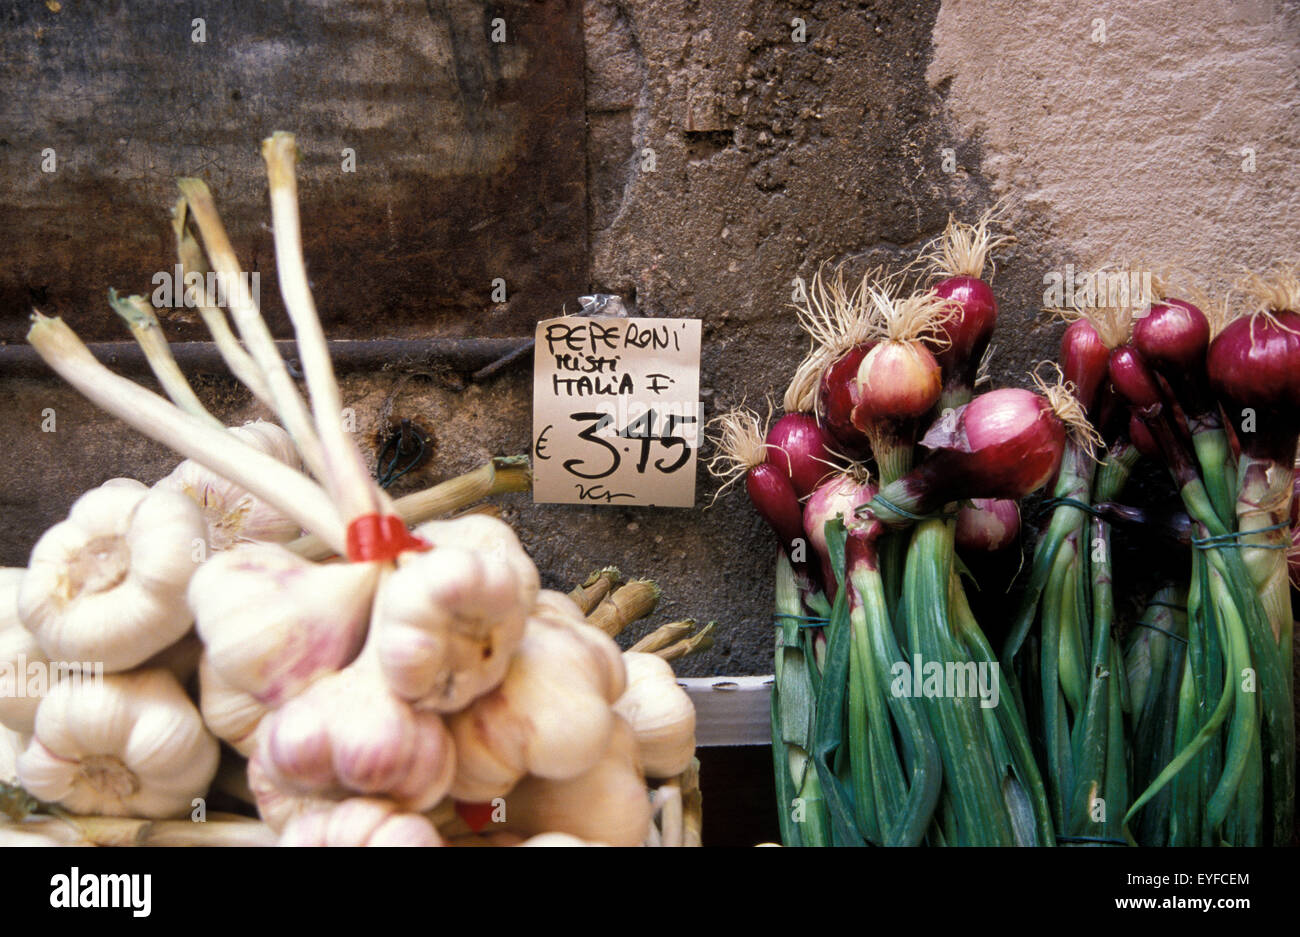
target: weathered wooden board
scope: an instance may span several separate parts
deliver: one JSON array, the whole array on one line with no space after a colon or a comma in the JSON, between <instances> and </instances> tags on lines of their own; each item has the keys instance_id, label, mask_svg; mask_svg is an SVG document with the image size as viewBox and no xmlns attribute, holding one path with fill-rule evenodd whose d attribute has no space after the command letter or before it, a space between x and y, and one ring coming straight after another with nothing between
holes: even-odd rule
<instances>
[{"instance_id":1,"label":"weathered wooden board","mask_svg":"<svg viewBox=\"0 0 1300 937\"><path fill-rule=\"evenodd\" d=\"M198 5L159 1L60 3L10 3L0 15L0 231L0 341L20 340L32 305L69 319L88 341L127 338L103 300L108 288L146 293L154 275L175 262L169 219L177 175L198 175L210 184L244 266L260 273L260 296L277 335L289 336L276 286L260 140L276 129L296 132L302 155L299 173L306 255L325 327L331 338L521 335L587 286L582 9L578 0L313 0L234 0ZM164 316L174 340L206 339L201 323L181 309ZM505 279L507 302L494 303L492 281ZM345 171L345 149L355 153L355 171Z\"/></svg>"}]
</instances>

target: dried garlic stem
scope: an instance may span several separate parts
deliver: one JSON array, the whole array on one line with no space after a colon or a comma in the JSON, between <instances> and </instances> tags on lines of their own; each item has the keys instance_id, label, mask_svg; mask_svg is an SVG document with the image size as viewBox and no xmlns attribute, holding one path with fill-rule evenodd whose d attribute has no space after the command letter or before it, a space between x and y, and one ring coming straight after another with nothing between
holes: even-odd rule
<instances>
[{"instance_id":1,"label":"dried garlic stem","mask_svg":"<svg viewBox=\"0 0 1300 937\"><path fill-rule=\"evenodd\" d=\"M339 552L345 547L344 527L333 504L319 486L273 457L239 441L223 427L219 429L184 412L157 395L112 372L98 362L73 331L60 319L46 317L35 311L27 339L51 368L96 405L116 416L140 432L244 488L312 532Z\"/></svg>"},{"instance_id":2,"label":"dried garlic stem","mask_svg":"<svg viewBox=\"0 0 1300 937\"><path fill-rule=\"evenodd\" d=\"M663 659L670 662L694 653L706 651L713 646L713 633L715 629L716 623L711 621L700 631L691 637L654 652Z\"/></svg>"},{"instance_id":3,"label":"dried garlic stem","mask_svg":"<svg viewBox=\"0 0 1300 937\"><path fill-rule=\"evenodd\" d=\"M293 324L303 371L310 393L316 430L323 449L328 476L324 481L335 498L346 521L378 511L383 501L356 445L345 430L341 419L342 407L336 376L308 282L302 249L295 170L296 152L294 135L278 131L262 142L262 152L269 178L273 233L279 283L286 309Z\"/></svg>"},{"instance_id":4,"label":"dried garlic stem","mask_svg":"<svg viewBox=\"0 0 1300 937\"><path fill-rule=\"evenodd\" d=\"M622 583L621 573L616 567L610 566L592 572L583 582L569 593L569 597L578 605L584 615L590 614L613 589Z\"/></svg>"},{"instance_id":5,"label":"dried garlic stem","mask_svg":"<svg viewBox=\"0 0 1300 937\"><path fill-rule=\"evenodd\" d=\"M232 287L227 291L230 312L248 350L265 380L275 404L274 409L283 427L290 433L309 471L323 483L327 477L324 455L310 415L276 347L268 328L251 296L242 288L241 269L207 186L201 179L183 178L178 183L200 232L213 267L218 274L227 278Z\"/></svg>"},{"instance_id":6,"label":"dried garlic stem","mask_svg":"<svg viewBox=\"0 0 1300 937\"><path fill-rule=\"evenodd\" d=\"M645 653L654 653L679 640L683 639L693 631L697 623L694 619L688 619L664 624L635 643L627 650Z\"/></svg>"},{"instance_id":7,"label":"dried garlic stem","mask_svg":"<svg viewBox=\"0 0 1300 937\"><path fill-rule=\"evenodd\" d=\"M587 618L587 622L612 636L616 636L633 622L650 614L654 609L661 591L653 581L643 579L630 581L603 600Z\"/></svg>"},{"instance_id":8,"label":"dried garlic stem","mask_svg":"<svg viewBox=\"0 0 1300 937\"><path fill-rule=\"evenodd\" d=\"M143 297L136 295L120 298L115 290L109 289L109 302L114 311L126 322L165 393L176 405L189 414L225 429L224 425L209 413L195 393L174 358L156 315Z\"/></svg>"},{"instance_id":9,"label":"dried garlic stem","mask_svg":"<svg viewBox=\"0 0 1300 937\"><path fill-rule=\"evenodd\" d=\"M276 412L275 403L261 370L233 333L223 311L217 304L217 299L209 294L206 285L206 276L210 269L190 223L191 217L187 198L181 197L173 210L173 227L177 241L177 251L183 282L190 271L197 273L205 281L202 289L185 287L186 301L196 306L229 370L269 410Z\"/></svg>"},{"instance_id":10,"label":"dried garlic stem","mask_svg":"<svg viewBox=\"0 0 1300 937\"><path fill-rule=\"evenodd\" d=\"M410 526L457 511L485 498L502 494L528 491L531 487L531 474L526 456L496 457L479 468L426 489L402 497L393 502L392 511ZM288 543L286 547L306 559L321 560L336 554L336 550L316 536L308 535Z\"/></svg>"}]
</instances>

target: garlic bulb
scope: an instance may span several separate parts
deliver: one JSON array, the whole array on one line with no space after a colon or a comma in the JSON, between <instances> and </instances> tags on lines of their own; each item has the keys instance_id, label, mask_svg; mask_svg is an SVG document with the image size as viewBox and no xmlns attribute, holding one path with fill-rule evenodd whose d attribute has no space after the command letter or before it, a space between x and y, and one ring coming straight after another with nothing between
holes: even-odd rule
<instances>
[{"instance_id":1,"label":"garlic bulb","mask_svg":"<svg viewBox=\"0 0 1300 937\"><path fill-rule=\"evenodd\" d=\"M419 708L454 713L499 684L523 635L524 623L539 591L539 574L509 526L493 517L473 515L453 520L427 523L415 532L433 545L432 551L406 553L380 591L375 622L377 651L386 678L393 691Z\"/></svg>"},{"instance_id":2,"label":"garlic bulb","mask_svg":"<svg viewBox=\"0 0 1300 937\"><path fill-rule=\"evenodd\" d=\"M190 812L193 798L205 796L218 766L218 742L205 730L200 716L172 674L159 668L82 680L64 680L56 684L38 708L34 737L18 759L18 777L24 788L39 800L59 803L76 814L162 818Z\"/></svg>"},{"instance_id":3,"label":"garlic bulb","mask_svg":"<svg viewBox=\"0 0 1300 937\"><path fill-rule=\"evenodd\" d=\"M187 594L210 665L228 686L250 694L263 703L273 706L297 693L322 674L337 670L355 659L365 637L379 563L313 564L276 544L244 544L213 556L194 576Z\"/></svg>"},{"instance_id":4,"label":"garlic bulb","mask_svg":"<svg viewBox=\"0 0 1300 937\"><path fill-rule=\"evenodd\" d=\"M371 798L351 798L329 808L302 813L289 820L281 835L279 845L293 847L362 847L369 846L432 847L444 845L431 822L419 814L401 813L392 802Z\"/></svg>"},{"instance_id":5,"label":"garlic bulb","mask_svg":"<svg viewBox=\"0 0 1300 937\"><path fill-rule=\"evenodd\" d=\"M367 654L343 671L325 676L273 712L259 729L255 759L272 780L292 792L333 797L348 793L386 796L405 811L419 812L430 809L447 794L455 769L455 751L440 715L430 712L417 712L389 691L371 658Z\"/></svg>"},{"instance_id":6,"label":"garlic bulb","mask_svg":"<svg viewBox=\"0 0 1300 937\"><path fill-rule=\"evenodd\" d=\"M636 738L640 759L647 776L655 778L673 777L685 771L694 756L695 742L695 710L689 697L678 683L671 665L657 655L628 651L622 656L627 670L627 690L614 706L614 710L630 724Z\"/></svg>"},{"instance_id":7,"label":"garlic bulb","mask_svg":"<svg viewBox=\"0 0 1300 937\"><path fill-rule=\"evenodd\" d=\"M193 620L185 600L185 589L207 553L207 529L194 502L174 492L150 489L129 479L115 479L82 495L73 505L68 518L47 530L34 547L18 596L18 615L51 660L101 665L109 673L134 668L187 633Z\"/></svg>"},{"instance_id":8,"label":"garlic bulb","mask_svg":"<svg viewBox=\"0 0 1300 937\"><path fill-rule=\"evenodd\" d=\"M544 593L536 614L526 623L524 636L500 687L448 718L457 751L457 771L451 794L460 801L483 802L507 793L526 773L555 779L572 778L591 768L604 752L615 718L610 705L625 689L625 669L617 646L607 635L577 619L553 610L566 608L553 596Z\"/></svg>"},{"instance_id":9,"label":"garlic bulb","mask_svg":"<svg viewBox=\"0 0 1300 937\"><path fill-rule=\"evenodd\" d=\"M254 746L254 753L250 758L247 769L247 778L250 791L253 795L260 817L273 831L280 832L293 818L311 811L327 810L339 800L339 796L328 797L314 794L304 794L290 790L281 779L270 774L258 758Z\"/></svg>"},{"instance_id":10,"label":"garlic bulb","mask_svg":"<svg viewBox=\"0 0 1300 937\"><path fill-rule=\"evenodd\" d=\"M652 806L637 757L636 741L630 727L621 719L616 719L607 749L596 764L578 777L560 781L534 777L526 778L506 796L506 829L529 834L562 833L588 841L615 846L639 846L646 837L652 817Z\"/></svg>"},{"instance_id":11,"label":"garlic bulb","mask_svg":"<svg viewBox=\"0 0 1300 937\"><path fill-rule=\"evenodd\" d=\"M0 726L0 783L10 782L17 778L16 762L19 753L25 746L24 736L15 730Z\"/></svg>"},{"instance_id":12,"label":"garlic bulb","mask_svg":"<svg viewBox=\"0 0 1300 937\"><path fill-rule=\"evenodd\" d=\"M570 834L557 832L549 832L535 835L517 845L527 847L601 847L604 843L590 842Z\"/></svg>"},{"instance_id":13,"label":"garlic bulb","mask_svg":"<svg viewBox=\"0 0 1300 937\"><path fill-rule=\"evenodd\" d=\"M34 730L36 710L48 686L49 663L34 636L22 626L17 613L18 591L25 569L0 568L0 726L28 736ZM39 683L34 686L31 677L39 678ZM7 778L0 774L0 781Z\"/></svg>"},{"instance_id":14,"label":"garlic bulb","mask_svg":"<svg viewBox=\"0 0 1300 937\"><path fill-rule=\"evenodd\" d=\"M271 709L251 695L229 685L214 671L205 653L199 662L199 705L204 722L213 734L233 747L238 753L248 758L256 747L256 730Z\"/></svg>"},{"instance_id":15,"label":"garlic bulb","mask_svg":"<svg viewBox=\"0 0 1300 937\"><path fill-rule=\"evenodd\" d=\"M300 525L243 488L188 458L154 486L184 494L198 506L208 527L210 545L214 551L223 551L238 543L262 541L271 542L286 542L300 536ZM300 457L289 435L278 425L262 420L228 430L233 436L295 469L301 468Z\"/></svg>"}]
</instances>

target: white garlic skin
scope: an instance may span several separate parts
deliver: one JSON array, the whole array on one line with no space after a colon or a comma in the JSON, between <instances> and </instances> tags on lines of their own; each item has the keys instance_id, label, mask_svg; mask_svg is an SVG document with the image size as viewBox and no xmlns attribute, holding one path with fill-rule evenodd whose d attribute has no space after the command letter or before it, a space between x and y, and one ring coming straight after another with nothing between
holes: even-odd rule
<instances>
[{"instance_id":1,"label":"white garlic skin","mask_svg":"<svg viewBox=\"0 0 1300 937\"><path fill-rule=\"evenodd\" d=\"M403 554L397 571L387 578L378 595L375 622L376 651L387 682L398 695L419 707L445 713L458 711L499 684L522 637L525 621L538 595L540 576L510 527L493 517L475 515L421 525L414 532L432 544L432 550Z\"/></svg>"},{"instance_id":2,"label":"white garlic skin","mask_svg":"<svg viewBox=\"0 0 1300 937\"><path fill-rule=\"evenodd\" d=\"M213 556L194 576L187 595L211 668L231 687L250 694L264 704L274 706L295 695L319 677L348 665L357 656L366 635L373 595L381 567L376 563L314 564L275 544L244 544Z\"/></svg>"},{"instance_id":3,"label":"white garlic skin","mask_svg":"<svg viewBox=\"0 0 1300 937\"><path fill-rule=\"evenodd\" d=\"M238 543L255 542L286 542L296 538L302 533L297 523L243 488L188 458L154 486L184 494L198 506L208 527L211 549L222 552ZM300 457L287 432L274 423L259 421L232 428L228 431L241 441L273 457L295 469L301 468Z\"/></svg>"},{"instance_id":4,"label":"white garlic skin","mask_svg":"<svg viewBox=\"0 0 1300 937\"><path fill-rule=\"evenodd\" d=\"M157 669L103 676L102 680L59 681L38 708L34 737L18 759L18 777L24 788L37 799L57 803L78 814L162 818L189 814L194 797L205 797L218 767L218 742L205 728L199 714L171 673Z\"/></svg>"},{"instance_id":5,"label":"white garlic skin","mask_svg":"<svg viewBox=\"0 0 1300 937\"><path fill-rule=\"evenodd\" d=\"M558 832L548 832L535 835L518 844L523 847L601 847L606 844L596 842L590 842L570 834Z\"/></svg>"},{"instance_id":6,"label":"white garlic skin","mask_svg":"<svg viewBox=\"0 0 1300 937\"><path fill-rule=\"evenodd\" d=\"M611 705L625 690L625 671L620 650L610 637L579 619L563 614L566 606L548 596L526 624L524 637L500 686L447 721L457 748L457 771L451 794L458 800L482 803L507 793L526 773L554 779L572 778L590 769L604 752L616 718Z\"/></svg>"},{"instance_id":7,"label":"white garlic skin","mask_svg":"<svg viewBox=\"0 0 1300 937\"><path fill-rule=\"evenodd\" d=\"M256 747L256 731L271 709L251 695L230 685L217 674L204 654L199 663L199 706L204 721L210 731L240 754L248 758Z\"/></svg>"},{"instance_id":8,"label":"white garlic skin","mask_svg":"<svg viewBox=\"0 0 1300 937\"><path fill-rule=\"evenodd\" d=\"M631 727L636 738L640 759L647 776L654 778L671 778L685 771L694 756L696 715L692 701L678 682L671 665L656 655L629 651L623 655L628 677L627 690L614 705L614 709Z\"/></svg>"},{"instance_id":9,"label":"white garlic skin","mask_svg":"<svg viewBox=\"0 0 1300 937\"><path fill-rule=\"evenodd\" d=\"M332 796L341 790L355 794L384 796L406 811L421 812L433 808L448 792L455 769L455 749L439 714L416 710L392 694L368 659L362 658L357 665L324 677L274 711L259 730L256 759L271 778L291 792Z\"/></svg>"},{"instance_id":10,"label":"white garlic skin","mask_svg":"<svg viewBox=\"0 0 1300 937\"><path fill-rule=\"evenodd\" d=\"M444 845L431 821L418 814L400 812L392 802L374 798L351 798L325 809L312 810L299 814L288 821L282 832L279 845L286 847L434 847Z\"/></svg>"},{"instance_id":11,"label":"white garlic skin","mask_svg":"<svg viewBox=\"0 0 1300 937\"><path fill-rule=\"evenodd\" d=\"M18 595L18 612L23 625L35 635L47 657L54 661L99 664L110 674L135 667L179 640L194 622L186 601L186 587L207 554L207 529L194 502L174 492L150 489L129 479L115 479L82 495L73 505L66 520L48 529L35 545Z\"/></svg>"},{"instance_id":12,"label":"white garlic skin","mask_svg":"<svg viewBox=\"0 0 1300 937\"><path fill-rule=\"evenodd\" d=\"M564 780L554 780L529 776L505 797L505 829L526 834L563 833L589 842L615 846L639 846L645 841L652 818L653 809L637 756L636 742L630 727L621 719L617 719L606 750L596 764L579 776Z\"/></svg>"},{"instance_id":13,"label":"white garlic skin","mask_svg":"<svg viewBox=\"0 0 1300 937\"><path fill-rule=\"evenodd\" d=\"M22 568L0 568L0 726L28 736L34 729L36 711L42 696L27 693L29 665L46 668L48 661L34 636L23 627L18 617L17 600L20 583L26 571ZM10 776L0 774L0 781Z\"/></svg>"},{"instance_id":14,"label":"white garlic skin","mask_svg":"<svg viewBox=\"0 0 1300 937\"><path fill-rule=\"evenodd\" d=\"M15 730L0 726L0 783L13 782L17 776L16 762L19 754L26 746L26 740L24 736Z\"/></svg>"},{"instance_id":15,"label":"white garlic skin","mask_svg":"<svg viewBox=\"0 0 1300 937\"><path fill-rule=\"evenodd\" d=\"M312 811L324 810L345 797L344 792L338 791L328 793L306 794L290 789L282 779L267 770L259 758L255 743L253 753L249 758L247 776L249 788L254 797L259 816L273 831L281 832L294 817Z\"/></svg>"}]
</instances>

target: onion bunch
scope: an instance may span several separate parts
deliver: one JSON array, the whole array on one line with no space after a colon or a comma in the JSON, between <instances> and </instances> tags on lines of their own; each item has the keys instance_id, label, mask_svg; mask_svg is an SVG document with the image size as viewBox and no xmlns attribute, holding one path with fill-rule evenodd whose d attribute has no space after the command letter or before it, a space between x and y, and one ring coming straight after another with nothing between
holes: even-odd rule
<instances>
[{"instance_id":1,"label":"onion bunch","mask_svg":"<svg viewBox=\"0 0 1300 937\"><path fill-rule=\"evenodd\" d=\"M814 341L791 386L818 388L813 412L839 447L840 466L802 501L791 485L765 483L765 476L782 476L782 462L755 443L762 435L755 415L736 411L717 420L715 472L723 477L747 471L753 503L781 538L776 575L775 671L772 718L775 774L783 840L786 844L1049 844L1055 841L1051 812L1023 714L968 603L954 556L958 508L977 499L987 513L967 520L968 548L1002 549L1018 527L1016 508L987 503L1024 498L1054 476L1082 418L1061 387L1009 388L972 396L996 317L996 303L981 277L987 252L1006 241L991 234L989 218L974 226L953 223L927 252L937 284L905 291L906 270L889 278L873 270L850 292L838 271L801 316ZM971 678L955 688L953 675Z\"/></svg>"}]
</instances>

